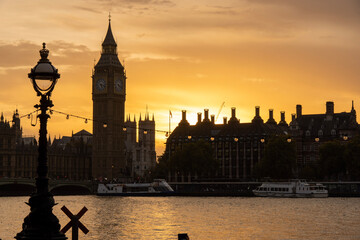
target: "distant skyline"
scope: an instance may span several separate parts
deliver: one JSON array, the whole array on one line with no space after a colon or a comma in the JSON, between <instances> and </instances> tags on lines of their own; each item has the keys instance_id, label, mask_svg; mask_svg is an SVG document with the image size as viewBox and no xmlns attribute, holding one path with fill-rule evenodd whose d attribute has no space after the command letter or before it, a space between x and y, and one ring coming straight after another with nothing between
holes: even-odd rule
<instances>
[{"instance_id":1,"label":"distant skyline","mask_svg":"<svg viewBox=\"0 0 360 240\"><path fill-rule=\"evenodd\" d=\"M321 0L317 1L257 0L201 0L197 1L147 0L117 1L105 0L48 1L0 0L0 80L1 84L0 99L0 109L8 121L17 107L21 116L35 110L33 106L39 101L27 76L38 60L42 42L46 42L50 53L49 58L61 75L52 95L55 110L85 117L92 118L91 76L94 60L98 61L102 42L106 33L110 11L112 30L117 42L119 59L125 64L127 76L127 93L125 113L138 120L140 112L144 118L147 106L150 116L155 113L156 129L168 131L170 109L173 115L171 126L173 130L181 119L181 110L187 110L187 117L190 124L196 124L197 114L207 108L211 114L217 114L223 101L225 105L217 122L221 124L223 116L231 117L231 107L236 107L236 114L241 122L249 122L253 118L256 106L260 106L260 114L264 120L268 120L268 109L274 109L274 119L279 122L281 110L286 112L286 121L290 122L296 104L303 104L303 113L325 113L325 101L335 101L335 112L350 111L352 99L356 110L360 110L360 44L360 2L355 0ZM92 123L71 117L68 121L64 115L53 114L47 125L50 136L68 136L82 129L92 132ZM31 127L29 118L22 118L23 135L38 135L39 126ZM157 133L157 155L162 154L166 138L164 133Z\"/></svg>"}]
</instances>

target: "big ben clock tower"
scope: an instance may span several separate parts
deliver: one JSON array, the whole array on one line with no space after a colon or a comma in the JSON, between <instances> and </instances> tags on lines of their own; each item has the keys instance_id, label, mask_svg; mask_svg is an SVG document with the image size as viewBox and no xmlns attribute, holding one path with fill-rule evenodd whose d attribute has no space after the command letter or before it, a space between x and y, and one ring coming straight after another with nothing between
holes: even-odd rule
<instances>
[{"instance_id":1,"label":"big ben clock tower","mask_svg":"<svg viewBox=\"0 0 360 240\"><path fill-rule=\"evenodd\" d=\"M97 178L106 178L110 180L114 178L124 177L126 174L125 150L124 141L124 134L123 130L124 124L125 100L126 90L126 77L124 68L120 62L117 55L117 45L114 39L111 28L110 19L109 20L108 31L102 45L102 51L101 56L98 62L95 66L92 78L93 121L92 177Z\"/></svg>"}]
</instances>

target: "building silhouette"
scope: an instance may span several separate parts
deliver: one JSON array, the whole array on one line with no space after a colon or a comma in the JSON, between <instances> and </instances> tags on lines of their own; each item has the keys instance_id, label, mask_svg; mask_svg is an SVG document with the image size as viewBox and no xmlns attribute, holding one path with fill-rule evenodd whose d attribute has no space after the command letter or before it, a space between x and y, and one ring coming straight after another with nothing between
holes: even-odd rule
<instances>
[{"instance_id":1,"label":"building silhouette","mask_svg":"<svg viewBox=\"0 0 360 240\"><path fill-rule=\"evenodd\" d=\"M288 141L295 141L297 158L296 161L298 171L307 166L317 164L319 157L319 146L327 141L338 140L346 141L359 134L359 127L356 121L356 112L353 105L350 112L334 113L334 102L326 102L326 112L323 114L302 114L302 106L297 104L296 113L292 115L292 120L289 125L285 119L285 112L280 112L280 120L278 124L273 117L273 110L269 109L269 118L265 123L260 114L260 107L255 107L255 115L250 123L241 123L236 116L236 109L232 107L232 114L229 120L225 117L222 124L215 124L215 114L209 117L209 113L207 109L204 110L204 118L202 118L202 114L198 112L198 122L194 125L190 125L186 119L186 110L182 111L182 119L167 140L166 145L165 155L171 158L171 154L178 148L182 148L184 144L201 140L205 141L211 144L213 151L214 157L220 164L215 178L228 181L235 180L250 180L254 178L254 169L257 162L259 162L264 153L265 144L271 136L280 135L287 136ZM184 176L180 176L177 172L169 173L168 181L180 181L184 179Z\"/></svg>"},{"instance_id":2,"label":"building silhouette","mask_svg":"<svg viewBox=\"0 0 360 240\"><path fill-rule=\"evenodd\" d=\"M296 144L298 169L302 169L303 167L316 164L320 157L319 154L319 148L323 143L335 140L343 141L344 143L359 134L359 126L356 120L356 112L354 108L354 104L352 101L352 106L350 112L335 113L334 108L334 102L328 101L326 105L325 113L319 114L302 114L302 105L296 105L296 114L292 114L292 120L289 127L292 138L295 140Z\"/></svg>"},{"instance_id":3,"label":"building silhouette","mask_svg":"<svg viewBox=\"0 0 360 240\"><path fill-rule=\"evenodd\" d=\"M18 159L17 153L17 149L22 142L21 141L22 130L20 125L20 121L19 117L18 110L16 110L13 115L12 123L10 126L10 122L5 119L3 113L1 114L0 121L0 176L15 176L17 173L16 165L19 158Z\"/></svg>"},{"instance_id":4,"label":"building silhouette","mask_svg":"<svg viewBox=\"0 0 360 240\"><path fill-rule=\"evenodd\" d=\"M84 130L82 130L70 136L65 136L57 138L55 137L53 141L48 140L48 161L49 171L48 176L53 179L60 179L83 180L88 180L92 179L92 134Z\"/></svg>"},{"instance_id":5,"label":"building silhouette","mask_svg":"<svg viewBox=\"0 0 360 240\"><path fill-rule=\"evenodd\" d=\"M155 122L153 114L151 121L148 113L146 113L143 121L140 114L138 125L137 127L135 116L132 122L129 115L125 123L126 131L125 141L126 149L126 157L127 161L131 167L131 175L134 179L146 177L150 175L150 170L154 167L156 163L155 140Z\"/></svg>"},{"instance_id":6,"label":"building silhouette","mask_svg":"<svg viewBox=\"0 0 360 240\"><path fill-rule=\"evenodd\" d=\"M11 125L9 121L5 120L3 114L0 120L0 178L4 177L15 178L36 178L38 151L38 145L35 137L23 136L18 111L17 109L14 113ZM52 142L49 136L48 145L48 161L49 171L48 176L53 179L62 179L85 180L91 179L91 134L83 130L78 133L74 134L70 137L55 138Z\"/></svg>"},{"instance_id":7,"label":"building silhouette","mask_svg":"<svg viewBox=\"0 0 360 240\"><path fill-rule=\"evenodd\" d=\"M264 144L270 136L284 134L288 128L284 118L282 124L277 124L273 118L273 111L270 109L270 117L266 124L260 116L260 107L256 107L254 117L250 123L241 123L236 116L236 109L232 107L231 117L228 121L225 116L222 124L215 124L215 115L211 115L209 119L209 109L204 109L204 118L202 118L202 114L198 112L198 122L194 125L190 125L186 119L186 111L182 111L182 119L178 125L170 135L166 144L166 155L170 156L177 148L181 148L183 144L190 142L194 142L202 140L210 143L213 149L214 158L220 163L216 178L226 180L232 179L233 180L248 179L253 176L255 164L261 159L264 151ZM179 180L179 176L174 173L170 177L174 181Z\"/></svg>"},{"instance_id":8,"label":"building silhouette","mask_svg":"<svg viewBox=\"0 0 360 240\"><path fill-rule=\"evenodd\" d=\"M92 79L93 121L93 140L92 163L92 176L99 179L104 178L110 179L128 176L130 166L126 163L125 154L125 147L124 140L125 134L123 130L124 126L126 86L126 76L124 67L120 62L118 58L117 48L117 44L114 39L111 28L110 18L107 33L102 44L102 51L100 59L94 68Z\"/></svg>"}]
</instances>

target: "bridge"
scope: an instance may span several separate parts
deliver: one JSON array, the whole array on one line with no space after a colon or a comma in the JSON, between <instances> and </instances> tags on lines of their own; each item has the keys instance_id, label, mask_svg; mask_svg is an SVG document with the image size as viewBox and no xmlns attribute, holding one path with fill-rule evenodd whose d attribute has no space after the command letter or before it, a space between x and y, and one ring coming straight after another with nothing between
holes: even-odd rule
<instances>
[{"instance_id":1,"label":"bridge","mask_svg":"<svg viewBox=\"0 0 360 240\"><path fill-rule=\"evenodd\" d=\"M89 180L87 181L60 180L49 179L49 191L55 195L82 195L95 194L97 187L97 183ZM0 196L28 196L35 191L36 187L35 183L35 179L21 178L0 178Z\"/></svg>"}]
</instances>

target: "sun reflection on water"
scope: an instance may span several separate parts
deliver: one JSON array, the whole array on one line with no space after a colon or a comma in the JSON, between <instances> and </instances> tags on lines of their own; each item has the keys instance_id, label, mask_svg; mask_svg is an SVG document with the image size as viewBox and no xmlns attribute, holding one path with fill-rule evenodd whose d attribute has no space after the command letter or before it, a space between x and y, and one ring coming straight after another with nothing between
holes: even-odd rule
<instances>
[{"instance_id":1,"label":"sun reflection on water","mask_svg":"<svg viewBox=\"0 0 360 240\"><path fill-rule=\"evenodd\" d=\"M188 233L191 240L206 240L271 239L360 239L360 219L358 214L360 209L360 198L297 199L248 198L232 197L108 197L86 196L55 196L55 200L59 204L54 207L54 212L63 227L70 219L59 209L64 205L76 215L84 205L89 209L80 220L90 231L86 236L80 230L78 239L97 240L106 239L115 240L120 239L133 240L177 240L177 233ZM29 207L25 203L29 197L1 197L0 202L0 238L4 240L12 239L21 229L21 225L25 216L29 213ZM71 240L71 230L65 234Z\"/></svg>"}]
</instances>

